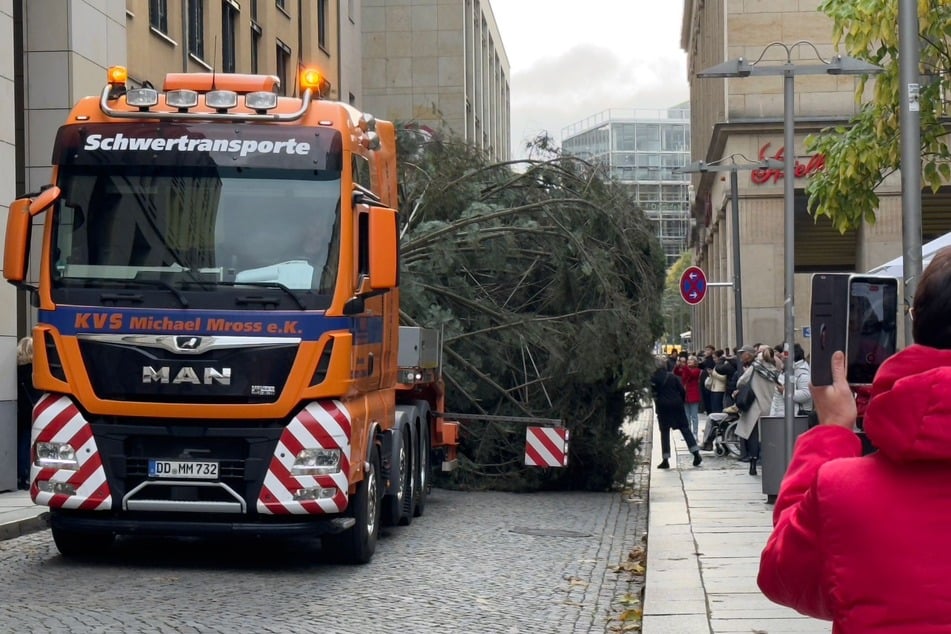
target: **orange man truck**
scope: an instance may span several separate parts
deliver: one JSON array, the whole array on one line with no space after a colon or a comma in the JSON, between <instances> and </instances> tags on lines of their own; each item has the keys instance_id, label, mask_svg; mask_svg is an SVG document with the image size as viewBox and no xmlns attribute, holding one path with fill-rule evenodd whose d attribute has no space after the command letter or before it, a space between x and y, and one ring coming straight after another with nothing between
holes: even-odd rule
<instances>
[{"instance_id":1,"label":"orange man truck","mask_svg":"<svg viewBox=\"0 0 951 634\"><path fill-rule=\"evenodd\" d=\"M108 546L118 534L319 536L325 549L348 562L364 563L373 556L380 523L405 524L423 512L432 467L450 469L455 463L458 424L444 420L438 337L432 330L399 327L397 188L394 126L344 104L315 98L320 76L309 70L301 74L301 98L278 97L276 77L226 74L169 74L162 89L128 88L125 68L113 67L101 95L80 100L55 136L51 185L11 203L5 240L4 275L11 284L31 290L36 308L34 383L42 395L33 411L30 488L35 503L49 506L53 538L62 555L89 554ZM26 283L32 226L43 218L37 286Z\"/></svg>"}]
</instances>

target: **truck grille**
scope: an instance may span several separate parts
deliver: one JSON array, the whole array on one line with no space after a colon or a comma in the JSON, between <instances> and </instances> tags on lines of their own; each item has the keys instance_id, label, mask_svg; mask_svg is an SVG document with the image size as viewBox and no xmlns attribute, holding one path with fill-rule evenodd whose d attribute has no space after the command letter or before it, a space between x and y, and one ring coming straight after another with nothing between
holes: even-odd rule
<instances>
[{"instance_id":1,"label":"truck grille","mask_svg":"<svg viewBox=\"0 0 951 634\"><path fill-rule=\"evenodd\" d=\"M119 500L145 483L156 483L145 488L150 499L161 499L167 502L195 503L233 500L222 488L208 487L206 482L185 483L177 482L164 487L161 479L149 479L148 468L150 459L214 461L220 466L217 481L224 484L242 498L249 513L254 513L255 504L284 425L274 421L255 424L242 421L191 421L187 424L177 421L172 425L156 420L142 420L138 423L125 419L102 419L91 423L100 452L113 499Z\"/></svg>"},{"instance_id":2,"label":"truck grille","mask_svg":"<svg viewBox=\"0 0 951 634\"><path fill-rule=\"evenodd\" d=\"M223 404L276 402L280 397L298 350L298 344L280 343L259 346L216 348L196 355L181 355L161 348L84 338L79 338L79 344L86 371L98 398L140 402L213 403Z\"/></svg>"}]
</instances>

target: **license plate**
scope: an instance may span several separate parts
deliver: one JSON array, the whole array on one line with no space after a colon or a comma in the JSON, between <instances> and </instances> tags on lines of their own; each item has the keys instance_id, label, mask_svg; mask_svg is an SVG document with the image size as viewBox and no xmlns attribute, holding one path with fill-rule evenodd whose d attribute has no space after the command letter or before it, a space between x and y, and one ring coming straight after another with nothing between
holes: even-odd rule
<instances>
[{"instance_id":1,"label":"license plate","mask_svg":"<svg viewBox=\"0 0 951 634\"><path fill-rule=\"evenodd\" d=\"M148 469L149 477L156 478L212 479L218 479L218 463L206 461L175 461L150 459Z\"/></svg>"}]
</instances>

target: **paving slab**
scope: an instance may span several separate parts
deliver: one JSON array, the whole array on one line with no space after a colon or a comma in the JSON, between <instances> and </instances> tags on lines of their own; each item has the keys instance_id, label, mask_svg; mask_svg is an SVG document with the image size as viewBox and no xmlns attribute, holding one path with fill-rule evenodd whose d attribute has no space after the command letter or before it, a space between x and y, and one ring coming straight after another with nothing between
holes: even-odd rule
<instances>
[{"instance_id":1,"label":"paving slab","mask_svg":"<svg viewBox=\"0 0 951 634\"><path fill-rule=\"evenodd\" d=\"M694 633L729 634L733 633L806 634L831 632L831 623L807 617L770 601L760 592L756 583L760 555L772 530L772 508L762 491L761 475L749 476L748 465L730 457L719 457L704 451L701 467L695 467L680 434L675 431L672 435L673 456L670 470L652 469L650 477L647 562L642 629L645 634ZM659 431L654 423L651 466L661 461Z\"/></svg>"}]
</instances>

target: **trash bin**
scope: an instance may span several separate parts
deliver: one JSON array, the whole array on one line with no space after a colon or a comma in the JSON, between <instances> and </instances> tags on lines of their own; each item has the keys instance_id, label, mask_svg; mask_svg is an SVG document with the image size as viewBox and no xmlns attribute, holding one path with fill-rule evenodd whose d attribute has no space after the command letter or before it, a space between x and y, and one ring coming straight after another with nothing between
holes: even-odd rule
<instances>
[{"instance_id":1,"label":"trash bin","mask_svg":"<svg viewBox=\"0 0 951 634\"><path fill-rule=\"evenodd\" d=\"M761 444L760 455L762 466L762 491L767 497L767 503L773 503L777 497L782 479L788 466L786 446L785 421L784 417L764 416L759 419L759 429ZM793 439L797 438L808 429L808 416L798 416L793 418ZM792 453L791 446L788 453Z\"/></svg>"}]
</instances>

